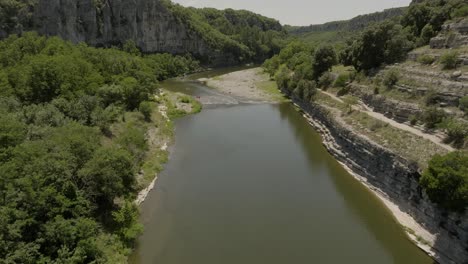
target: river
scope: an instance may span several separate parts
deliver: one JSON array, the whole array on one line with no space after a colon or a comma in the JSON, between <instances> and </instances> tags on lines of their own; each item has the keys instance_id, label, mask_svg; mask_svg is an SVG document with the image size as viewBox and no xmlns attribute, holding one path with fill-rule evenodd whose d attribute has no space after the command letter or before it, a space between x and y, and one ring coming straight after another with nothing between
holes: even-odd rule
<instances>
[{"instance_id":1,"label":"river","mask_svg":"<svg viewBox=\"0 0 468 264\"><path fill-rule=\"evenodd\" d=\"M157 186L142 206L141 220L145 229L130 260L134 264L274 264L295 263L389 263L428 264L434 262L407 239L402 229L381 202L369 191L349 174L330 156L322 145L320 137L292 105L286 104L263 104L209 105L199 114L176 120L176 142L171 151L170 160L158 179ZM167 88L200 96L210 94L211 98L216 95L207 88L189 81L171 81L164 84Z\"/></svg>"}]
</instances>

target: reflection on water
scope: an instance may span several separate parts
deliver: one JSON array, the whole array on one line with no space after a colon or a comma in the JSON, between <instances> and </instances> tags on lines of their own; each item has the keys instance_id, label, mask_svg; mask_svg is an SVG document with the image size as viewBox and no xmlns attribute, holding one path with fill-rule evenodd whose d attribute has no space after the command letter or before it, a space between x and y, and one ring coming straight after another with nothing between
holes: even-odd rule
<instances>
[{"instance_id":1,"label":"reflection on water","mask_svg":"<svg viewBox=\"0 0 468 264\"><path fill-rule=\"evenodd\" d=\"M428 257L409 241L389 213L375 197L345 171L323 148L318 134L309 126L304 118L289 104L274 105L244 105L206 109L198 115L180 119L176 125L176 144L165 170L159 177L157 186L142 207L142 219L145 229L130 263L153 264L222 264L331 263L433 263Z\"/></svg>"}]
</instances>

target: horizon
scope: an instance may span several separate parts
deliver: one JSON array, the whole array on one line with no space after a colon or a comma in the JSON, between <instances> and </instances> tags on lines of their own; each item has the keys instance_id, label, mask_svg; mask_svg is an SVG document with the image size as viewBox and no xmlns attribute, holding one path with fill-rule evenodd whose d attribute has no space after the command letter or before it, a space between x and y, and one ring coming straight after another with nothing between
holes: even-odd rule
<instances>
[{"instance_id":1,"label":"horizon","mask_svg":"<svg viewBox=\"0 0 468 264\"><path fill-rule=\"evenodd\" d=\"M356 0L351 2L347 0L329 0L325 3L314 0L307 1L301 0L291 0L287 2L281 1L273 1L261 0L257 1L245 0L232 1L222 0L173 0L173 2L186 6L190 6L200 8L207 7L221 9L233 8L231 9L242 9L254 12L264 16L276 19L283 25L300 26L306 26L326 23L336 21L348 20L357 16L382 11L386 9L408 6L412 0ZM320 6L320 8L312 8L316 6ZM340 9L335 7L340 5ZM299 8L298 6L304 6Z\"/></svg>"}]
</instances>

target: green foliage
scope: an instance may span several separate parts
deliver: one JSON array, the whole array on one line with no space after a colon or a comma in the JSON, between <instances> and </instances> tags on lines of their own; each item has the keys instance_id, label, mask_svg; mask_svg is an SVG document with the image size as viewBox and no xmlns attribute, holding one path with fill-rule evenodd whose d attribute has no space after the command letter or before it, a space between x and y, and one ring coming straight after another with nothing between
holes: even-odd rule
<instances>
[{"instance_id":1,"label":"green foliage","mask_svg":"<svg viewBox=\"0 0 468 264\"><path fill-rule=\"evenodd\" d=\"M446 117L446 113L442 110L437 108L438 107L428 107L424 112L422 116L422 120L425 124L426 128L431 129L435 128L435 127L443 122Z\"/></svg>"},{"instance_id":2,"label":"green foliage","mask_svg":"<svg viewBox=\"0 0 468 264\"><path fill-rule=\"evenodd\" d=\"M440 57L439 61L442 65L444 69L453 69L457 67L458 63L458 53L455 51L447 51Z\"/></svg>"},{"instance_id":3,"label":"green foliage","mask_svg":"<svg viewBox=\"0 0 468 264\"><path fill-rule=\"evenodd\" d=\"M390 70L386 72L382 80L383 85L389 89L393 88L393 86L397 84L399 80L400 76L399 72L395 69L390 69Z\"/></svg>"},{"instance_id":4,"label":"green foliage","mask_svg":"<svg viewBox=\"0 0 468 264\"><path fill-rule=\"evenodd\" d=\"M334 87L337 87L342 88L346 87L346 84L350 81L350 77L349 73L342 73L340 74L339 74L334 83Z\"/></svg>"},{"instance_id":5,"label":"green foliage","mask_svg":"<svg viewBox=\"0 0 468 264\"><path fill-rule=\"evenodd\" d=\"M146 102L141 102L139 106L139 111L144 117L147 122L149 122L151 121L152 107L150 102L144 101Z\"/></svg>"},{"instance_id":6,"label":"green foliage","mask_svg":"<svg viewBox=\"0 0 468 264\"><path fill-rule=\"evenodd\" d=\"M331 86L334 83L335 79L335 78L333 74L329 72L325 72L319 79L318 82L318 86L323 89L325 90Z\"/></svg>"},{"instance_id":7,"label":"green foliage","mask_svg":"<svg viewBox=\"0 0 468 264\"><path fill-rule=\"evenodd\" d=\"M435 61L435 57L434 57L430 55L424 54L426 55L422 55L418 57L417 61L422 64L425 65L430 65L434 63Z\"/></svg>"},{"instance_id":8,"label":"green foliage","mask_svg":"<svg viewBox=\"0 0 468 264\"><path fill-rule=\"evenodd\" d=\"M421 44L424 45L428 44L431 38L435 36L435 32L432 26L433 25L428 24L424 26L421 32L421 37L420 35L421 40Z\"/></svg>"},{"instance_id":9,"label":"green foliage","mask_svg":"<svg viewBox=\"0 0 468 264\"><path fill-rule=\"evenodd\" d=\"M199 66L190 56L173 56L166 54L144 56L136 52L131 42L123 48L131 53L116 49L95 49L82 44L75 45L57 38L40 37L34 33L26 33L21 37L11 36L0 42L0 223L0 259L6 263L121 263L125 262L133 241L142 229L137 223L138 213L132 202L136 188L135 172L139 170L148 148L145 136L145 123L140 120L115 128L118 121L125 115L124 111L138 108L147 118L151 111L147 105L157 87L157 81L195 70ZM0 1L0 7L4 7L5 1Z\"/></svg>"},{"instance_id":10,"label":"green foliage","mask_svg":"<svg viewBox=\"0 0 468 264\"><path fill-rule=\"evenodd\" d=\"M464 17L468 16L468 4L464 4L466 5L461 6L453 11L452 13L452 17L455 18Z\"/></svg>"},{"instance_id":11,"label":"green foliage","mask_svg":"<svg viewBox=\"0 0 468 264\"><path fill-rule=\"evenodd\" d=\"M219 10L208 8L201 9L187 8L169 1L164 1L165 6L169 9L180 22L186 25L190 30L195 32L205 40L209 45L225 54L232 54L237 62L241 62L250 60L261 61L279 52L283 45L282 40L285 35L279 22L244 10L236 11L231 9ZM215 58L200 58L207 62Z\"/></svg>"},{"instance_id":12,"label":"green foliage","mask_svg":"<svg viewBox=\"0 0 468 264\"><path fill-rule=\"evenodd\" d=\"M314 78L316 81L324 73L328 71L338 62L337 60L337 56L333 47L325 45L318 48L315 52L313 60Z\"/></svg>"},{"instance_id":13,"label":"green foliage","mask_svg":"<svg viewBox=\"0 0 468 264\"><path fill-rule=\"evenodd\" d=\"M459 108L466 113L468 113L468 96L466 96L462 97L459 101Z\"/></svg>"},{"instance_id":14,"label":"green foliage","mask_svg":"<svg viewBox=\"0 0 468 264\"><path fill-rule=\"evenodd\" d=\"M436 155L429 163L429 165L422 175L420 182L432 201L438 204L443 208L452 211L464 211L468 203L468 155L463 152L453 152L444 156Z\"/></svg>"},{"instance_id":15,"label":"green foliage","mask_svg":"<svg viewBox=\"0 0 468 264\"><path fill-rule=\"evenodd\" d=\"M371 25L358 36L354 39L349 40L345 48L340 55L340 61L345 65L352 65L358 70L369 70L378 67L383 64L389 64L403 60L406 56L407 52L413 48L413 44L410 40L410 37L407 32L403 30L402 26L391 22L388 21L377 24Z\"/></svg>"},{"instance_id":16,"label":"green foliage","mask_svg":"<svg viewBox=\"0 0 468 264\"><path fill-rule=\"evenodd\" d=\"M452 143L455 147L460 148L464 147L465 143L468 139L468 124L464 122L460 121L457 121L456 119L447 119L442 125L442 127L446 130L447 136L445 140L445 142L450 143Z\"/></svg>"}]
</instances>

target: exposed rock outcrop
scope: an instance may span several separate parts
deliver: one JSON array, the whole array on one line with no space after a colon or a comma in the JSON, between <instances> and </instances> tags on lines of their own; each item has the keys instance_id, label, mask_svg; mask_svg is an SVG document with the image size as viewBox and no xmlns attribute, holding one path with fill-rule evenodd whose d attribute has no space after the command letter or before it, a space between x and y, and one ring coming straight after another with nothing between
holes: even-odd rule
<instances>
[{"instance_id":1,"label":"exposed rock outcrop","mask_svg":"<svg viewBox=\"0 0 468 264\"><path fill-rule=\"evenodd\" d=\"M223 65L235 63L236 57L228 52L215 49L197 32L192 29L179 18L174 15L161 0L38 0L32 8L28 21L18 25L10 32L6 32L4 28L0 28L0 37L4 37L11 33L20 33L24 31L34 30L43 35L52 36L57 36L75 43L84 42L94 46L104 46L119 45L131 39L144 52L148 53L159 52L166 52L174 54L183 54L190 53L215 65Z\"/></svg>"},{"instance_id":2,"label":"exposed rock outcrop","mask_svg":"<svg viewBox=\"0 0 468 264\"><path fill-rule=\"evenodd\" d=\"M398 122L405 122L410 121L412 116L419 116L423 112L418 105L412 104L390 99L384 96L380 95L371 94L362 92L358 87L356 90L356 85L351 83L351 91L362 100L362 102L373 109L373 111L383 114L387 117L393 119Z\"/></svg>"},{"instance_id":3,"label":"exposed rock outcrop","mask_svg":"<svg viewBox=\"0 0 468 264\"><path fill-rule=\"evenodd\" d=\"M430 40L430 47L434 49L451 48L456 48L464 45L468 45L468 18L466 18L455 22L449 23L444 25L439 35L435 37Z\"/></svg>"},{"instance_id":4,"label":"exposed rock outcrop","mask_svg":"<svg viewBox=\"0 0 468 264\"><path fill-rule=\"evenodd\" d=\"M386 196L392 201L399 206L401 210L409 214L426 229L437 236L435 243L431 246L436 255L433 257L442 263L452 263L463 264L468 262L468 213L450 213L441 209L435 204L431 202L419 184L420 175L417 166L385 148L356 133L336 120L325 108L317 104L306 102L293 98L294 101L316 121L319 126L319 131L323 136L327 148L332 155L345 164L354 172L363 177L370 186Z\"/></svg>"}]
</instances>

